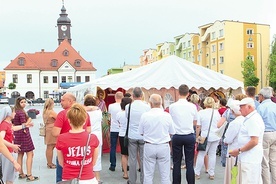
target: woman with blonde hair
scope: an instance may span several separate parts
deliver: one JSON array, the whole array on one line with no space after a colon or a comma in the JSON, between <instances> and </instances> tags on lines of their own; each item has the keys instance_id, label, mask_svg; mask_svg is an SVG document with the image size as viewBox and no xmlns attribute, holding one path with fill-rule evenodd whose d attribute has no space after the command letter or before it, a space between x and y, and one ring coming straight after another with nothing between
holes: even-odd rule
<instances>
[{"instance_id":1,"label":"woman with blonde hair","mask_svg":"<svg viewBox=\"0 0 276 184\"><path fill-rule=\"evenodd\" d=\"M83 163L83 168L79 180L79 184L99 184L93 172L93 168L96 162L98 155L98 149L99 141L95 134L91 134L90 139L88 139L90 133L86 131L83 127L85 125L87 114L83 106L79 104L75 103L69 109L66 116L69 120L70 125L71 129L69 132L58 135L56 147L58 159L59 164L63 167L62 174L62 180L64 181L79 177L81 166ZM86 154L84 162L82 161ZM88 146L86 151L86 145Z\"/></svg>"},{"instance_id":2,"label":"woman with blonde hair","mask_svg":"<svg viewBox=\"0 0 276 184\"><path fill-rule=\"evenodd\" d=\"M204 103L205 109L199 111L196 131L196 136L198 139L199 135L199 131L201 137L207 137L208 131L210 125L210 130L209 135L207 139L207 146L205 151L198 151L198 153L195 170L195 175L196 179L200 179L200 172L204 162L204 158L207 153L208 155L208 170L209 178L210 180L214 180L216 160L216 150L220 139L216 134L217 127L217 123L220 119L220 115L217 109L214 109L215 100L211 97L207 97L204 101Z\"/></svg>"},{"instance_id":3,"label":"woman with blonde hair","mask_svg":"<svg viewBox=\"0 0 276 184\"><path fill-rule=\"evenodd\" d=\"M46 130L46 134L44 138L44 141L46 145L46 153L47 167L50 169L55 169L56 167L56 165L52 163L53 157L53 151L55 147L56 143L56 136L55 138L52 134L52 128L53 130L55 119L56 121L57 113L53 110L54 106L54 103L53 99L50 98L45 101L43 112L43 121L45 125Z\"/></svg>"}]
</instances>

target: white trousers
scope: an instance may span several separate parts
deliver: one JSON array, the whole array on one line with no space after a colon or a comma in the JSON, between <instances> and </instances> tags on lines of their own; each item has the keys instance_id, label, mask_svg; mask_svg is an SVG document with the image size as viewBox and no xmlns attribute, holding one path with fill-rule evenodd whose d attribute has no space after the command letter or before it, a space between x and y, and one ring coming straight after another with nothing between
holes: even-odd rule
<instances>
[{"instance_id":1,"label":"white trousers","mask_svg":"<svg viewBox=\"0 0 276 184\"><path fill-rule=\"evenodd\" d=\"M204 158L207 153L208 155L208 172L210 176L214 176L215 174L216 157L216 153L217 147L219 143L219 141L216 141L210 142L208 140L207 144L206 151L198 151L198 154L196 162L195 173L196 175L200 175L200 172L204 163Z\"/></svg>"},{"instance_id":2,"label":"white trousers","mask_svg":"<svg viewBox=\"0 0 276 184\"><path fill-rule=\"evenodd\" d=\"M144 167L144 184L152 184L154 175L155 167L156 163L157 163L161 180L161 184L167 184L171 183L170 178L170 147L168 143L162 144L153 144L145 143L144 148L143 169Z\"/></svg>"},{"instance_id":3,"label":"white trousers","mask_svg":"<svg viewBox=\"0 0 276 184\"><path fill-rule=\"evenodd\" d=\"M241 165L241 180L243 184L263 184L261 176L261 163L257 164L247 163L241 162L240 167Z\"/></svg>"}]
</instances>

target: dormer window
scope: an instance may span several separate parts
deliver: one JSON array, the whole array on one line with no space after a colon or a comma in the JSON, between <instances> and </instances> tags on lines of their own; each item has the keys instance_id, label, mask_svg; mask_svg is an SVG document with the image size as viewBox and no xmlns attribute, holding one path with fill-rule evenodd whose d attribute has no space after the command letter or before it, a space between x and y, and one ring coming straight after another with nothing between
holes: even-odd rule
<instances>
[{"instance_id":1,"label":"dormer window","mask_svg":"<svg viewBox=\"0 0 276 184\"><path fill-rule=\"evenodd\" d=\"M76 62L73 64L77 67L80 67L81 65L81 61L82 60L78 59L74 61Z\"/></svg>"},{"instance_id":2,"label":"dormer window","mask_svg":"<svg viewBox=\"0 0 276 184\"><path fill-rule=\"evenodd\" d=\"M69 51L68 50L64 50L63 53L64 56L68 56L69 55Z\"/></svg>"},{"instance_id":3,"label":"dormer window","mask_svg":"<svg viewBox=\"0 0 276 184\"><path fill-rule=\"evenodd\" d=\"M21 57L19 58L18 59L18 65L20 66L24 66L25 64L25 58Z\"/></svg>"},{"instance_id":4,"label":"dormer window","mask_svg":"<svg viewBox=\"0 0 276 184\"><path fill-rule=\"evenodd\" d=\"M57 65L58 61L56 59L52 59L54 60L51 60L51 66L53 67L57 67Z\"/></svg>"}]
</instances>

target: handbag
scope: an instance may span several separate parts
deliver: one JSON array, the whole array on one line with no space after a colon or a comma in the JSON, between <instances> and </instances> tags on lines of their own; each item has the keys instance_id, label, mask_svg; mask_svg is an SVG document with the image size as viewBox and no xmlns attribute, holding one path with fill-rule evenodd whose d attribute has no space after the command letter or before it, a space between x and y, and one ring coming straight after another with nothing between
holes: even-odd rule
<instances>
[{"instance_id":1,"label":"handbag","mask_svg":"<svg viewBox=\"0 0 276 184\"><path fill-rule=\"evenodd\" d=\"M220 138L224 138L225 136L226 131L229 125L229 122L227 121L229 118L230 114L230 110L228 109L226 113L226 120L222 126L215 131L217 132L215 132L218 137Z\"/></svg>"},{"instance_id":2,"label":"handbag","mask_svg":"<svg viewBox=\"0 0 276 184\"><path fill-rule=\"evenodd\" d=\"M222 126L215 131L216 135L220 138L222 137L226 129L228 123L229 122L225 121Z\"/></svg>"},{"instance_id":3,"label":"handbag","mask_svg":"<svg viewBox=\"0 0 276 184\"><path fill-rule=\"evenodd\" d=\"M208 138L210 131L211 126L214 112L214 108L212 108L212 113L209 125L207 136L205 137L200 136L197 138L198 142L197 150L200 151L206 151L207 144L208 140Z\"/></svg>"},{"instance_id":4,"label":"handbag","mask_svg":"<svg viewBox=\"0 0 276 184\"><path fill-rule=\"evenodd\" d=\"M128 115L127 122L127 126L126 133L124 137L124 145L125 147L128 146L129 142L128 132L129 130L129 126L130 116L130 112L131 102L129 105Z\"/></svg>"},{"instance_id":5,"label":"handbag","mask_svg":"<svg viewBox=\"0 0 276 184\"><path fill-rule=\"evenodd\" d=\"M45 124L42 124L41 122L39 129L39 136L41 136L45 137L46 135L46 128Z\"/></svg>"},{"instance_id":6,"label":"handbag","mask_svg":"<svg viewBox=\"0 0 276 184\"><path fill-rule=\"evenodd\" d=\"M91 135L90 133L89 133L85 149L85 153L83 158L82 161L80 170L79 174L77 178L74 178L69 180L57 182L57 184L79 184L79 180L81 176L84 164L85 159L87 152L90 139Z\"/></svg>"}]
</instances>

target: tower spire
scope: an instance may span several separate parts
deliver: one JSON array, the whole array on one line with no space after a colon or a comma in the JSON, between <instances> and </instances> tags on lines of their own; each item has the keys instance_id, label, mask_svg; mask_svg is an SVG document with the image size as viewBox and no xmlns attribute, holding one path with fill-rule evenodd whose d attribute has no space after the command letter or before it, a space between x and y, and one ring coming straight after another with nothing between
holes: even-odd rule
<instances>
[{"instance_id":1,"label":"tower spire","mask_svg":"<svg viewBox=\"0 0 276 184\"><path fill-rule=\"evenodd\" d=\"M66 38L71 45L71 34L70 30L71 26L71 21L68 17L68 14L66 13L66 9L64 5L64 0L62 0L62 6L60 16L57 20L58 34L58 44L60 44Z\"/></svg>"}]
</instances>

